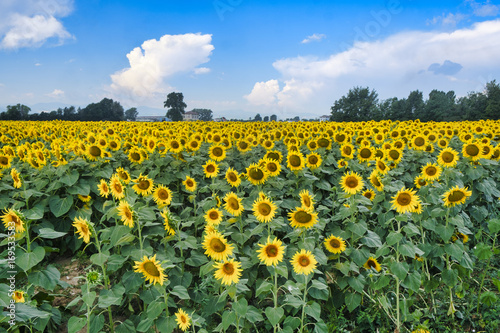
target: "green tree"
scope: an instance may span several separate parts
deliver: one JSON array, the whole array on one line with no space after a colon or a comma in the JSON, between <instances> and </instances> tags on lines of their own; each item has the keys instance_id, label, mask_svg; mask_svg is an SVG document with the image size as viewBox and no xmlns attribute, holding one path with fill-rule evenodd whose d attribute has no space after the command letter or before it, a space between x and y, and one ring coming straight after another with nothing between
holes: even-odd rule
<instances>
[{"instance_id":1,"label":"green tree","mask_svg":"<svg viewBox=\"0 0 500 333\"><path fill-rule=\"evenodd\" d=\"M264 122L268 122L269 120L269 116L265 116L263 119Z\"/></svg>"},{"instance_id":2,"label":"green tree","mask_svg":"<svg viewBox=\"0 0 500 333\"><path fill-rule=\"evenodd\" d=\"M138 115L138 112L136 107L134 107L127 109L125 112L125 120L128 120L135 121Z\"/></svg>"},{"instance_id":3,"label":"green tree","mask_svg":"<svg viewBox=\"0 0 500 333\"><path fill-rule=\"evenodd\" d=\"M260 114L258 114L260 113L256 114L255 119L254 117L253 121L262 121L262 118Z\"/></svg>"},{"instance_id":4,"label":"green tree","mask_svg":"<svg viewBox=\"0 0 500 333\"><path fill-rule=\"evenodd\" d=\"M166 116L173 121L182 121L185 110L187 106L182 99L184 98L182 93L171 92L167 95L167 99L164 103L164 108L168 108L168 112L167 110Z\"/></svg>"},{"instance_id":5,"label":"green tree","mask_svg":"<svg viewBox=\"0 0 500 333\"><path fill-rule=\"evenodd\" d=\"M422 121L445 121L454 117L457 109L455 103L456 97L454 91L445 92L434 89L429 94L429 98L426 102L422 113L419 118Z\"/></svg>"},{"instance_id":6,"label":"green tree","mask_svg":"<svg viewBox=\"0 0 500 333\"><path fill-rule=\"evenodd\" d=\"M120 121L124 120L124 110L120 103L112 100L113 99L103 98L100 102L96 103L92 103L88 105L83 109L79 110L78 117L79 115L80 120L89 121L98 121L102 120L107 121Z\"/></svg>"},{"instance_id":7,"label":"green tree","mask_svg":"<svg viewBox=\"0 0 500 333\"><path fill-rule=\"evenodd\" d=\"M500 119L500 86L496 83L496 79L486 84L486 89L487 103L484 115L484 119L489 119L496 120Z\"/></svg>"},{"instance_id":8,"label":"green tree","mask_svg":"<svg viewBox=\"0 0 500 333\"><path fill-rule=\"evenodd\" d=\"M347 96L344 96L337 100L331 108L331 115L330 120L339 122L346 121L362 121L372 119L377 114L378 102L378 95L374 90L370 91L368 87L364 88L360 87L355 87L349 90Z\"/></svg>"},{"instance_id":9,"label":"green tree","mask_svg":"<svg viewBox=\"0 0 500 333\"><path fill-rule=\"evenodd\" d=\"M13 106L8 104L6 112L2 112L0 116L1 119L6 120L26 120L30 117L28 115L31 110L28 106L22 104L18 104Z\"/></svg>"},{"instance_id":10,"label":"green tree","mask_svg":"<svg viewBox=\"0 0 500 333\"><path fill-rule=\"evenodd\" d=\"M213 113L211 109L194 109L191 111L197 112L199 115L199 120L204 121L212 121L213 119Z\"/></svg>"},{"instance_id":11,"label":"green tree","mask_svg":"<svg viewBox=\"0 0 500 333\"><path fill-rule=\"evenodd\" d=\"M484 117L485 112L487 105L487 96L480 92L471 92L466 96L462 97L458 99L457 104L457 113L462 114L461 120L468 120L473 121L481 119Z\"/></svg>"},{"instance_id":12,"label":"green tree","mask_svg":"<svg viewBox=\"0 0 500 333\"><path fill-rule=\"evenodd\" d=\"M277 121L277 117L274 113L272 116L271 114L270 121Z\"/></svg>"}]
</instances>

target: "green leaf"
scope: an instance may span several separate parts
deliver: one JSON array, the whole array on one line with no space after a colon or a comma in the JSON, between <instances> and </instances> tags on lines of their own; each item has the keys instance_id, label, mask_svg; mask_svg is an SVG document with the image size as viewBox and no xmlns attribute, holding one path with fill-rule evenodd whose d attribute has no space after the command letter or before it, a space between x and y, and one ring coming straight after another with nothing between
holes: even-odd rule
<instances>
[{"instance_id":1,"label":"green leaf","mask_svg":"<svg viewBox=\"0 0 500 333\"><path fill-rule=\"evenodd\" d=\"M361 241L361 242L369 247L375 248L379 248L383 246L382 245L379 235L374 232L367 230L367 234Z\"/></svg>"},{"instance_id":2,"label":"green leaf","mask_svg":"<svg viewBox=\"0 0 500 333\"><path fill-rule=\"evenodd\" d=\"M498 296L493 292L489 291L481 294L480 299L481 303L487 305L487 306L491 306L497 302L498 298Z\"/></svg>"},{"instance_id":3,"label":"green leaf","mask_svg":"<svg viewBox=\"0 0 500 333\"><path fill-rule=\"evenodd\" d=\"M180 298L181 299L190 299L190 297L187 290L184 286L180 285L178 285L174 287L170 293Z\"/></svg>"},{"instance_id":4,"label":"green leaf","mask_svg":"<svg viewBox=\"0 0 500 333\"><path fill-rule=\"evenodd\" d=\"M245 317L247 312L248 307L248 303L246 299L245 298L241 298L232 304L232 308L238 316L243 317Z\"/></svg>"},{"instance_id":5,"label":"green leaf","mask_svg":"<svg viewBox=\"0 0 500 333\"><path fill-rule=\"evenodd\" d=\"M45 318L50 317L51 313L44 311L42 311L30 305L23 303L16 303L16 319L24 321L32 320L36 318Z\"/></svg>"},{"instance_id":6,"label":"green leaf","mask_svg":"<svg viewBox=\"0 0 500 333\"><path fill-rule=\"evenodd\" d=\"M273 284L269 282L265 281L261 281L263 282L257 287L256 293L256 297L258 297L261 293L265 293L265 294L270 291L273 287Z\"/></svg>"},{"instance_id":7,"label":"green leaf","mask_svg":"<svg viewBox=\"0 0 500 333\"><path fill-rule=\"evenodd\" d=\"M131 320L127 319L115 328L115 332L118 333L135 333L136 331L136 329L133 322Z\"/></svg>"},{"instance_id":8,"label":"green leaf","mask_svg":"<svg viewBox=\"0 0 500 333\"><path fill-rule=\"evenodd\" d=\"M419 290L421 283L421 277L420 273L416 272L412 272L414 273L409 273L406 278L402 283L401 285L404 287L416 292Z\"/></svg>"},{"instance_id":9,"label":"green leaf","mask_svg":"<svg viewBox=\"0 0 500 333\"><path fill-rule=\"evenodd\" d=\"M420 235L420 232L419 228L412 223L408 223L407 225L403 227L403 229L408 237L410 237L414 235Z\"/></svg>"},{"instance_id":10,"label":"green leaf","mask_svg":"<svg viewBox=\"0 0 500 333\"><path fill-rule=\"evenodd\" d=\"M362 293L364 288L364 279L362 275L358 275L357 277L349 277L348 280L348 284L355 290L360 293Z\"/></svg>"},{"instance_id":11,"label":"green leaf","mask_svg":"<svg viewBox=\"0 0 500 333\"><path fill-rule=\"evenodd\" d=\"M165 303L163 302L153 302L147 306L147 317L151 319L155 319L162 313L165 308Z\"/></svg>"},{"instance_id":12,"label":"green leaf","mask_svg":"<svg viewBox=\"0 0 500 333\"><path fill-rule=\"evenodd\" d=\"M328 327L324 321L323 320L319 320L315 325L314 329L314 333L327 333L329 332Z\"/></svg>"},{"instance_id":13,"label":"green leaf","mask_svg":"<svg viewBox=\"0 0 500 333\"><path fill-rule=\"evenodd\" d=\"M177 328L177 324L175 318L175 316L169 316L167 319L163 316L156 320L156 325L159 331L159 332L166 333L171 333ZM201 330L197 332L204 332Z\"/></svg>"},{"instance_id":14,"label":"green leaf","mask_svg":"<svg viewBox=\"0 0 500 333\"><path fill-rule=\"evenodd\" d=\"M317 321L319 321L321 320L320 315L321 317L321 309L320 305L316 302L313 302L313 303L307 306L306 309L306 314L312 317Z\"/></svg>"},{"instance_id":15,"label":"green leaf","mask_svg":"<svg viewBox=\"0 0 500 333\"><path fill-rule=\"evenodd\" d=\"M407 243L400 246L399 250L401 254L408 257L413 258L415 257L416 250L415 246L411 243Z\"/></svg>"},{"instance_id":16,"label":"green leaf","mask_svg":"<svg viewBox=\"0 0 500 333\"><path fill-rule=\"evenodd\" d=\"M107 264L107 270L110 272L114 272L120 269L127 260L128 260L129 256L124 257L120 255L116 254L112 254L108 259Z\"/></svg>"},{"instance_id":17,"label":"green leaf","mask_svg":"<svg viewBox=\"0 0 500 333\"><path fill-rule=\"evenodd\" d=\"M90 258L91 262L95 264L95 265L102 266L108 260L109 256L108 254L102 253L95 253L97 254L93 254Z\"/></svg>"},{"instance_id":18,"label":"green leaf","mask_svg":"<svg viewBox=\"0 0 500 333\"><path fill-rule=\"evenodd\" d=\"M78 171L74 170L73 170L69 173L67 173L63 175L59 178L59 181L63 183L69 187L72 186L78 181L79 177L80 176Z\"/></svg>"},{"instance_id":19,"label":"green leaf","mask_svg":"<svg viewBox=\"0 0 500 333\"><path fill-rule=\"evenodd\" d=\"M91 314L90 319L90 332L101 332L101 331L104 326L105 321L104 318L103 314L100 314L96 316L95 314Z\"/></svg>"},{"instance_id":20,"label":"green leaf","mask_svg":"<svg viewBox=\"0 0 500 333\"><path fill-rule=\"evenodd\" d=\"M480 244L477 244L474 250L474 254L476 255L479 260L486 260L492 257L493 256L493 252L491 248L487 245L483 243L478 243Z\"/></svg>"},{"instance_id":21,"label":"green leaf","mask_svg":"<svg viewBox=\"0 0 500 333\"><path fill-rule=\"evenodd\" d=\"M88 307L92 307L96 297L96 292L92 291L88 292L90 293L85 293L82 295L82 299L84 302Z\"/></svg>"},{"instance_id":22,"label":"green leaf","mask_svg":"<svg viewBox=\"0 0 500 333\"><path fill-rule=\"evenodd\" d=\"M261 310L253 306L248 306L246 315L245 317L252 323L263 321L264 319L261 313Z\"/></svg>"},{"instance_id":23,"label":"green leaf","mask_svg":"<svg viewBox=\"0 0 500 333\"><path fill-rule=\"evenodd\" d=\"M356 293L349 293L345 295L345 304L346 304L349 311L350 312L351 312L359 306L362 298L360 294Z\"/></svg>"},{"instance_id":24,"label":"green leaf","mask_svg":"<svg viewBox=\"0 0 500 333\"><path fill-rule=\"evenodd\" d=\"M121 301L122 301L122 297L118 297L114 295L111 291L104 289L100 291L98 303L97 305L101 308L107 308L112 305L120 305Z\"/></svg>"},{"instance_id":25,"label":"green leaf","mask_svg":"<svg viewBox=\"0 0 500 333\"><path fill-rule=\"evenodd\" d=\"M347 228L347 230L352 232L357 235L361 237L368 231L366 225L366 223L355 223L349 222Z\"/></svg>"},{"instance_id":26,"label":"green leaf","mask_svg":"<svg viewBox=\"0 0 500 333\"><path fill-rule=\"evenodd\" d=\"M444 242L448 242L448 241L451 237L453 234L455 229L453 225L449 224L451 225L446 226L444 225L440 225L436 226L436 232L441 238Z\"/></svg>"},{"instance_id":27,"label":"green leaf","mask_svg":"<svg viewBox=\"0 0 500 333\"><path fill-rule=\"evenodd\" d=\"M45 255L45 251L43 247L37 247L31 252L24 252L18 256L17 256L16 260L16 264L22 269L26 272L37 264L42 261Z\"/></svg>"},{"instance_id":28,"label":"green leaf","mask_svg":"<svg viewBox=\"0 0 500 333\"><path fill-rule=\"evenodd\" d=\"M491 234L495 234L499 232L500 230L500 219L492 219L488 221L488 227Z\"/></svg>"},{"instance_id":29,"label":"green leaf","mask_svg":"<svg viewBox=\"0 0 500 333\"><path fill-rule=\"evenodd\" d=\"M500 293L500 280L495 278L492 278L493 285L494 284L497 288Z\"/></svg>"},{"instance_id":30,"label":"green leaf","mask_svg":"<svg viewBox=\"0 0 500 333\"><path fill-rule=\"evenodd\" d=\"M41 238L52 239L58 238L63 236L67 234L67 233L62 232L58 232L50 228L41 228L38 232Z\"/></svg>"},{"instance_id":31,"label":"green leaf","mask_svg":"<svg viewBox=\"0 0 500 333\"><path fill-rule=\"evenodd\" d=\"M42 205L37 205L30 209L25 211L24 214L25 218L29 220L39 220L43 218L44 214L44 206Z\"/></svg>"},{"instance_id":32,"label":"green leaf","mask_svg":"<svg viewBox=\"0 0 500 333\"><path fill-rule=\"evenodd\" d=\"M194 251L191 251L190 255L185 261L187 265L194 267L199 267L203 265L208 262L207 256L197 251L193 250Z\"/></svg>"},{"instance_id":33,"label":"green leaf","mask_svg":"<svg viewBox=\"0 0 500 333\"><path fill-rule=\"evenodd\" d=\"M442 273L442 279L445 284L450 287L451 287L455 286L458 281L458 273L456 270L452 269L445 269Z\"/></svg>"},{"instance_id":34,"label":"green leaf","mask_svg":"<svg viewBox=\"0 0 500 333\"><path fill-rule=\"evenodd\" d=\"M62 198L57 195L56 195L49 197L49 207L51 211L55 216L55 217L59 217L65 214L69 211L73 204L73 196L69 196Z\"/></svg>"},{"instance_id":35,"label":"green leaf","mask_svg":"<svg viewBox=\"0 0 500 333\"><path fill-rule=\"evenodd\" d=\"M403 281L408 273L409 270L408 265L408 264L400 262L394 262L390 265L390 269L392 273L398 277L400 281Z\"/></svg>"},{"instance_id":36,"label":"green leaf","mask_svg":"<svg viewBox=\"0 0 500 333\"><path fill-rule=\"evenodd\" d=\"M450 243L445 245L445 252L456 259L456 260L460 261L462 257L464 252L463 247L456 243Z\"/></svg>"},{"instance_id":37,"label":"green leaf","mask_svg":"<svg viewBox=\"0 0 500 333\"><path fill-rule=\"evenodd\" d=\"M321 290L328 290L328 286L324 283L317 280L312 280L312 287Z\"/></svg>"},{"instance_id":38,"label":"green leaf","mask_svg":"<svg viewBox=\"0 0 500 333\"><path fill-rule=\"evenodd\" d=\"M154 324L154 319L146 318L144 319L142 319L137 327L137 331L140 332L148 332Z\"/></svg>"},{"instance_id":39,"label":"green leaf","mask_svg":"<svg viewBox=\"0 0 500 333\"><path fill-rule=\"evenodd\" d=\"M37 286L39 286L47 290L54 290L55 286L60 283L60 273L53 265L48 265L46 268L40 271L33 272L29 274L28 279L29 282Z\"/></svg>"},{"instance_id":40,"label":"green leaf","mask_svg":"<svg viewBox=\"0 0 500 333\"><path fill-rule=\"evenodd\" d=\"M270 322L273 327L277 325L280 321L284 314L284 312L283 308L279 307L275 308L271 307L267 307L265 311L266 316Z\"/></svg>"},{"instance_id":41,"label":"green leaf","mask_svg":"<svg viewBox=\"0 0 500 333\"><path fill-rule=\"evenodd\" d=\"M68 326L68 333L75 333L81 330L86 324L86 318L72 317L69 319Z\"/></svg>"},{"instance_id":42,"label":"green leaf","mask_svg":"<svg viewBox=\"0 0 500 333\"><path fill-rule=\"evenodd\" d=\"M403 237L402 233L392 232L392 230L386 238L386 244L389 246L391 246L399 242Z\"/></svg>"},{"instance_id":43,"label":"green leaf","mask_svg":"<svg viewBox=\"0 0 500 333\"><path fill-rule=\"evenodd\" d=\"M373 287L374 290L378 290L383 288L389 284L390 283L390 279L389 276L385 275L381 276L380 276L374 284Z\"/></svg>"},{"instance_id":44,"label":"green leaf","mask_svg":"<svg viewBox=\"0 0 500 333\"><path fill-rule=\"evenodd\" d=\"M225 331L226 330L233 324L236 322L236 314L232 311L225 311L222 316L222 325Z\"/></svg>"}]
</instances>

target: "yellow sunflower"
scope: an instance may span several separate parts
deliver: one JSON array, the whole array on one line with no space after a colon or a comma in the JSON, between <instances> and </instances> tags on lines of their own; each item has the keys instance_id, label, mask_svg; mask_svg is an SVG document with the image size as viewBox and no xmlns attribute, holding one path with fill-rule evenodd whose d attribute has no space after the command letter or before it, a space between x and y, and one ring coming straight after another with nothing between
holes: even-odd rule
<instances>
[{"instance_id":1,"label":"yellow sunflower","mask_svg":"<svg viewBox=\"0 0 500 333\"><path fill-rule=\"evenodd\" d=\"M459 159L459 155L458 152L453 149L449 147L447 147L440 152L437 159L437 162L440 166L445 167L454 167L456 166Z\"/></svg>"},{"instance_id":2,"label":"yellow sunflower","mask_svg":"<svg viewBox=\"0 0 500 333\"><path fill-rule=\"evenodd\" d=\"M124 189L120 179L118 175L114 175L110 180L110 187L112 196L117 200L122 200L125 196Z\"/></svg>"},{"instance_id":3,"label":"yellow sunflower","mask_svg":"<svg viewBox=\"0 0 500 333\"><path fill-rule=\"evenodd\" d=\"M447 207L463 204L464 204L468 197L472 196L472 191L468 191L467 187L461 188L460 189L458 185L445 192L443 195L444 206Z\"/></svg>"},{"instance_id":4,"label":"yellow sunflower","mask_svg":"<svg viewBox=\"0 0 500 333\"><path fill-rule=\"evenodd\" d=\"M181 309L179 309L175 314L176 317L176 321L180 329L184 332L188 330L191 325L191 319L189 315L184 311Z\"/></svg>"},{"instance_id":5,"label":"yellow sunflower","mask_svg":"<svg viewBox=\"0 0 500 333\"><path fill-rule=\"evenodd\" d=\"M265 158L261 160L261 162L264 168L265 172L267 172L269 176L273 177L279 175L281 171L281 167L280 163L273 159L267 159Z\"/></svg>"},{"instance_id":6,"label":"yellow sunflower","mask_svg":"<svg viewBox=\"0 0 500 333\"><path fill-rule=\"evenodd\" d=\"M80 199L82 202L86 202L85 203L90 201L91 200L91 196L89 195L82 195L78 194L79 201Z\"/></svg>"},{"instance_id":7,"label":"yellow sunflower","mask_svg":"<svg viewBox=\"0 0 500 333\"><path fill-rule=\"evenodd\" d=\"M224 146L220 145L212 145L209 149L209 155L210 159L211 159L218 162L224 160L226 157L226 151Z\"/></svg>"},{"instance_id":8,"label":"yellow sunflower","mask_svg":"<svg viewBox=\"0 0 500 333\"><path fill-rule=\"evenodd\" d=\"M173 153L178 153L182 151L183 150L183 146L181 142L180 141L176 139L173 139L169 141L167 145L168 149Z\"/></svg>"},{"instance_id":9,"label":"yellow sunflower","mask_svg":"<svg viewBox=\"0 0 500 333\"><path fill-rule=\"evenodd\" d=\"M429 162L424 166L422 168L421 174L425 180L431 182L435 180L439 179L440 176L442 172L442 170L440 166Z\"/></svg>"},{"instance_id":10,"label":"yellow sunflower","mask_svg":"<svg viewBox=\"0 0 500 333\"><path fill-rule=\"evenodd\" d=\"M22 181L21 181L19 172L14 168L12 168L10 174L12 178L14 183L13 184L14 188L20 188L22 185Z\"/></svg>"},{"instance_id":11,"label":"yellow sunflower","mask_svg":"<svg viewBox=\"0 0 500 333\"><path fill-rule=\"evenodd\" d=\"M186 178L182 183L187 191L192 192L196 191L197 187L197 184L195 180L189 176L186 176Z\"/></svg>"},{"instance_id":12,"label":"yellow sunflower","mask_svg":"<svg viewBox=\"0 0 500 333\"><path fill-rule=\"evenodd\" d=\"M321 156L317 153L313 152L305 156L306 164L306 166L312 170L318 169L317 168L321 165L323 161Z\"/></svg>"},{"instance_id":13,"label":"yellow sunflower","mask_svg":"<svg viewBox=\"0 0 500 333\"><path fill-rule=\"evenodd\" d=\"M468 235L464 234L460 232L458 232L452 237L452 241L454 242L458 239L461 239L464 244L467 242L468 242L469 239Z\"/></svg>"},{"instance_id":14,"label":"yellow sunflower","mask_svg":"<svg viewBox=\"0 0 500 333\"><path fill-rule=\"evenodd\" d=\"M216 270L214 276L216 279L221 280L221 284L230 285L233 283L238 283L241 276L242 271L241 267L241 263L233 259L217 263L213 266Z\"/></svg>"},{"instance_id":15,"label":"yellow sunflower","mask_svg":"<svg viewBox=\"0 0 500 333\"><path fill-rule=\"evenodd\" d=\"M472 160L472 161L476 161L480 159L481 157L481 147L478 143L474 142L468 142L470 143L465 143L462 148L462 152L463 156L468 158Z\"/></svg>"},{"instance_id":16,"label":"yellow sunflower","mask_svg":"<svg viewBox=\"0 0 500 333\"><path fill-rule=\"evenodd\" d=\"M118 208L118 215L120 216L121 220L124 224L130 228L134 228L134 222L133 215L134 213L127 201L122 200L119 204Z\"/></svg>"},{"instance_id":17,"label":"yellow sunflower","mask_svg":"<svg viewBox=\"0 0 500 333\"><path fill-rule=\"evenodd\" d=\"M215 208L212 208L207 211L204 217L207 224L212 224L210 225L216 226L220 224L222 220L222 211L219 210Z\"/></svg>"},{"instance_id":18,"label":"yellow sunflower","mask_svg":"<svg viewBox=\"0 0 500 333\"><path fill-rule=\"evenodd\" d=\"M414 183L417 188L421 188L428 185L428 183L426 179L425 179L423 175L420 175L416 177L415 176Z\"/></svg>"},{"instance_id":19,"label":"yellow sunflower","mask_svg":"<svg viewBox=\"0 0 500 333\"><path fill-rule=\"evenodd\" d=\"M258 244L261 249L257 250L259 260L267 266L275 266L283 260L285 248L282 244L282 242L275 237L274 240L271 241L269 237L268 238L266 244L262 245L263 244Z\"/></svg>"},{"instance_id":20,"label":"yellow sunflower","mask_svg":"<svg viewBox=\"0 0 500 333\"><path fill-rule=\"evenodd\" d=\"M380 178L378 174L378 170L375 169L370 175L369 180L370 178L370 182L375 189L380 192L381 191L383 191L384 186L382 183Z\"/></svg>"},{"instance_id":21,"label":"yellow sunflower","mask_svg":"<svg viewBox=\"0 0 500 333\"><path fill-rule=\"evenodd\" d=\"M163 285L164 281L166 280L167 276L164 272L164 270L161 266L160 262L156 258L156 254L149 258L145 255L141 261L135 261L134 272L142 273L147 282L149 281L150 283Z\"/></svg>"},{"instance_id":22,"label":"yellow sunflower","mask_svg":"<svg viewBox=\"0 0 500 333\"><path fill-rule=\"evenodd\" d=\"M129 184L131 180L130 173L121 167L120 167L116 169L116 173L119 177L121 181L125 184Z\"/></svg>"},{"instance_id":23,"label":"yellow sunflower","mask_svg":"<svg viewBox=\"0 0 500 333\"><path fill-rule=\"evenodd\" d=\"M309 251L303 249L296 252L290 261L293 267L293 269L296 274L300 274L307 275L311 274L316 267L317 262L313 254Z\"/></svg>"},{"instance_id":24,"label":"yellow sunflower","mask_svg":"<svg viewBox=\"0 0 500 333\"><path fill-rule=\"evenodd\" d=\"M166 206L171 204L172 198L172 191L167 187L163 185L158 185L154 191L153 194L153 198L156 204L160 206Z\"/></svg>"},{"instance_id":25,"label":"yellow sunflower","mask_svg":"<svg viewBox=\"0 0 500 333\"><path fill-rule=\"evenodd\" d=\"M283 159L283 157L281 152L277 150L272 150L274 151L269 151L265 154L264 158L274 160L278 162L280 164Z\"/></svg>"},{"instance_id":26,"label":"yellow sunflower","mask_svg":"<svg viewBox=\"0 0 500 333\"><path fill-rule=\"evenodd\" d=\"M233 245L229 244L223 235L216 231L205 234L204 240L202 244L205 250L205 254L217 261L223 261L227 260L228 256L232 255L233 251Z\"/></svg>"},{"instance_id":27,"label":"yellow sunflower","mask_svg":"<svg viewBox=\"0 0 500 333\"><path fill-rule=\"evenodd\" d=\"M367 162L373 160L375 156L375 151L373 147L366 146L358 148L358 152L357 157L360 162Z\"/></svg>"},{"instance_id":28,"label":"yellow sunflower","mask_svg":"<svg viewBox=\"0 0 500 333\"><path fill-rule=\"evenodd\" d=\"M24 217L21 212L18 211L13 209L7 209L2 216L2 221L4 225L7 230L15 230L16 233L21 233L25 231L24 223L23 221Z\"/></svg>"},{"instance_id":29,"label":"yellow sunflower","mask_svg":"<svg viewBox=\"0 0 500 333\"><path fill-rule=\"evenodd\" d=\"M99 193L101 197L107 198L110 194L110 189L107 183L104 179L101 179L100 182L97 187L98 187Z\"/></svg>"},{"instance_id":30,"label":"yellow sunflower","mask_svg":"<svg viewBox=\"0 0 500 333\"><path fill-rule=\"evenodd\" d=\"M253 214L258 221L265 223L270 222L274 217L276 213L277 207L271 200L266 197L261 197L254 201L252 209L253 209Z\"/></svg>"},{"instance_id":31,"label":"yellow sunflower","mask_svg":"<svg viewBox=\"0 0 500 333\"><path fill-rule=\"evenodd\" d=\"M217 176L219 171L219 169L218 164L211 160L208 160L205 165L203 165L205 177L208 178L213 178Z\"/></svg>"},{"instance_id":32,"label":"yellow sunflower","mask_svg":"<svg viewBox=\"0 0 500 333\"><path fill-rule=\"evenodd\" d=\"M345 143L340 147L341 155L346 159L351 159L354 157L354 153L355 149L353 145L349 143Z\"/></svg>"},{"instance_id":33,"label":"yellow sunflower","mask_svg":"<svg viewBox=\"0 0 500 333\"><path fill-rule=\"evenodd\" d=\"M238 197L235 193L231 192L228 192L223 199L225 201L224 208L226 211L234 216L239 216L243 212L244 208L241 202L242 199Z\"/></svg>"},{"instance_id":34,"label":"yellow sunflower","mask_svg":"<svg viewBox=\"0 0 500 333\"><path fill-rule=\"evenodd\" d=\"M89 243L90 241L91 232L91 228L88 221L87 220L80 217L76 217L72 225L78 230L76 231L79 235L78 239L82 238L85 243Z\"/></svg>"},{"instance_id":35,"label":"yellow sunflower","mask_svg":"<svg viewBox=\"0 0 500 333\"><path fill-rule=\"evenodd\" d=\"M25 302L24 293L23 291L17 290L12 293L12 299L13 299L15 303L23 303Z\"/></svg>"},{"instance_id":36,"label":"yellow sunflower","mask_svg":"<svg viewBox=\"0 0 500 333\"><path fill-rule=\"evenodd\" d=\"M88 145L86 148L86 154L87 158L93 161L94 161L105 156L105 150L101 147L99 145L93 144L92 145Z\"/></svg>"},{"instance_id":37,"label":"yellow sunflower","mask_svg":"<svg viewBox=\"0 0 500 333\"><path fill-rule=\"evenodd\" d=\"M302 170L305 166L305 160L303 156L300 152L290 152L290 150L287 156L287 167L292 171L297 171Z\"/></svg>"},{"instance_id":38,"label":"yellow sunflower","mask_svg":"<svg viewBox=\"0 0 500 333\"><path fill-rule=\"evenodd\" d=\"M142 154L142 149L136 147L132 147L128 153L128 159L133 163L141 164L145 159L143 152Z\"/></svg>"},{"instance_id":39,"label":"yellow sunflower","mask_svg":"<svg viewBox=\"0 0 500 333\"><path fill-rule=\"evenodd\" d=\"M417 208L420 201L419 197L416 195L416 191L409 189L405 189L404 187L398 191L396 195L391 199L393 199L392 204L392 208L396 210L398 213L402 214L408 212L415 212L416 208Z\"/></svg>"},{"instance_id":40,"label":"yellow sunflower","mask_svg":"<svg viewBox=\"0 0 500 333\"><path fill-rule=\"evenodd\" d=\"M368 270L369 270L372 268L376 270L378 273L381 269L381 266L376 259L377 258L371 257L370 256L363 266L365 268Z\"/></svg>"},{"instance_id":41,"label":"yellow sunflower","mask_svg":"<svg viewBox=\"0 0 500 333\"><path fill-rule=\"evenodd\" d=\"M334 254L338 254L346 250L346 247L345 242L341 237L333 236L335 235L330 235L326 240L325 238L324 244L327 250L332 253Z\"/></svg>"},{"instance_id":42,"label":"yellow sunflower","mask_svg":"<svg viewBox=\"0 0 500 333\"><path fill-rule=\"evenodd\" d=\"M317 214L311 210L307 210L301 207L296 207L295 210L288 213L289 220L292 227L297 228L310 228L317 223Z\"/></svg>"},{"instance_id":43,"label":"yellow sunflower","mask_svg":"<svg viewBox=\"0 0 500 333\"><path fill-rule=\"evenodd\" d=\"M147 176L147 175L143 176L141 173L138 178L134 180L135 185L132 187L136 193L142 195L142 196L146 196L150 195L153 191L154 186L153 182L154 181Z\"/></svg>"},{"instance_id":44,"label":"yellow sunflower","mask_svg":"<svg viewBox=\"0 0 500 333\"><path fill-rule=\"evenodd\" d=\"M389 168L386 164L381 158L377 158L375 163L376 167L376 170L382 175L386 174L389 170Z\"/></svg>"},{"instance_id":45,"label":"yellow sunflower","mask_svg":"<svg viewBox=\"0 0 500 333\"><path fill-rule=\"evenodd\" d=\"M354 195L363 189L364 183L361 177L357 173L353 172L349 172L344 174L341 180L340 184L343 190L348 194Z\"/></svg>"},{"instance_id":46,"label":"yellow sunflower","mask_svg":"<svg viewBox=\"0 0 500 333\"><path fill-rule=\"evenodd\" d=\"M310 211L314 210L314 195L313 195L307 190L302 190L299 194L301 202L302 208L303 208L308 211Z\"/></svg>"},{"instance_id":47,"label":"yellow sunflower","mask_svg":"<svg viewBox=\"0 0 500 333\"><path fill-rule=\"evenodd\" d=\"M361 194L367 198L371 201L373 201L375 197L375 193L372 189L368 189L366 190Z\"/></svg>"},{"instance_id":48,"label":"yellow sunflower","mask_svg":"<svg viewBox=\"0 0 500 333\"><path fill-rule=\"evenodd\" d=\"M168 234L171 235L175 235L175 225L173 224L174 222L169 210L168 209L164 209L160 214L164 220L164 227Z\"/></svg>"},{"instance_id":49,"label":"yellow sunflower","mask_svg":"<svg viewBox=\"0 0 500 333\"><path fill-rule=\"evenodd\" d=\"M0 168L5 169L10 168L11 166L12 157L8 155L0 153Z\"/></svg>"},{"instance_id":50,"label":"yellow sunflower","mask_svg":"<svg viewBox=\"0 0 500 333\"><path fill-rule=\"evenodd\" d=\"M249 181L254 185L259 185L265 183L265 182L269 176L265 169L254 163L247 168L246 169L246 176Z\"/></svg>"},{"instance_id":51,"label":"yellow sunflower","mask_svg":"<svg viewBox=\"0 0 500 333\"><path fill-rule=\"evenodd\" d=\"M346 168L348 165L348 161L344 160L345 159L341 159L337 161L337 166L339 169L342 168Z\"/></svg>"},{"instance_id":52,"label":"yellow sunflower","mask_svg":"<svg viewBox=\"0 0 500 333\"><path fill-rule=\"evenodd\" d=\"M241 184L241 180L240 176L237 171L230 167L226 172L225 177L228 183L233 187L237 187Z\"/></svg>"}]
</instances>

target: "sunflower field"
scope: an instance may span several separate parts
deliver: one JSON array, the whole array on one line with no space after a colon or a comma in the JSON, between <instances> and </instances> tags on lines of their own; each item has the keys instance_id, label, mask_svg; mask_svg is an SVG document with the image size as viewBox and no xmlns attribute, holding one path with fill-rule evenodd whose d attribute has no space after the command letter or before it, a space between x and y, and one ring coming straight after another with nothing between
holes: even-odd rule
<instances>
[{"instance_id":1,"label":"sunflower field","mask_svg":"<svg viewBox=\"0 0 500 333\"><path fill-rule=\"evenodd\" d=\"M500 262L499 258L500 210L500 121L422 123L418 121L400 122L206 122L146 123L134 122L1 122L0 173L1 256L0 295L0 332L416 332L500 332ZM78 283L69 284L71 272Z\"/></svg>"}]
</instances>

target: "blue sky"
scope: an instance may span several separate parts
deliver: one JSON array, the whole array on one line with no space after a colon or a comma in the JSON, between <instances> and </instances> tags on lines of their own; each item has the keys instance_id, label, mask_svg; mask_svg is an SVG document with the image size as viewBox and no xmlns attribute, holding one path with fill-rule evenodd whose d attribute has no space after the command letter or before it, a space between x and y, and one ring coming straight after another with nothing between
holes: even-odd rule
<instances>
[{"instance_id":1,"label":"blue sky","mask_svg":"<svg viewBox=\"0 0 500 333\"><path fill-rule=\"evenodd\" d=\"M3 0L0 4L0 112L8 105L21 103L32 107L34 112L66 105L85 106L106 97L120 102L126 108L137 106L141 115L164 114L163 102L171 91L182 92L189 108L211 108L215 117L243 118L275 114L282 119L298 115L307 118L328 114L332 104L356 85L376 90L381 100L393 97L406 97L413 90L421 90L426 97L432 89L454 90L459 97L473 91L482 91L486 83L494 79L500 80L500 1L421 1L403 0L357 1L261 1L253 0L162 1L152 0L135 1L63 0Z\"/></svg>"}]
</instances>

